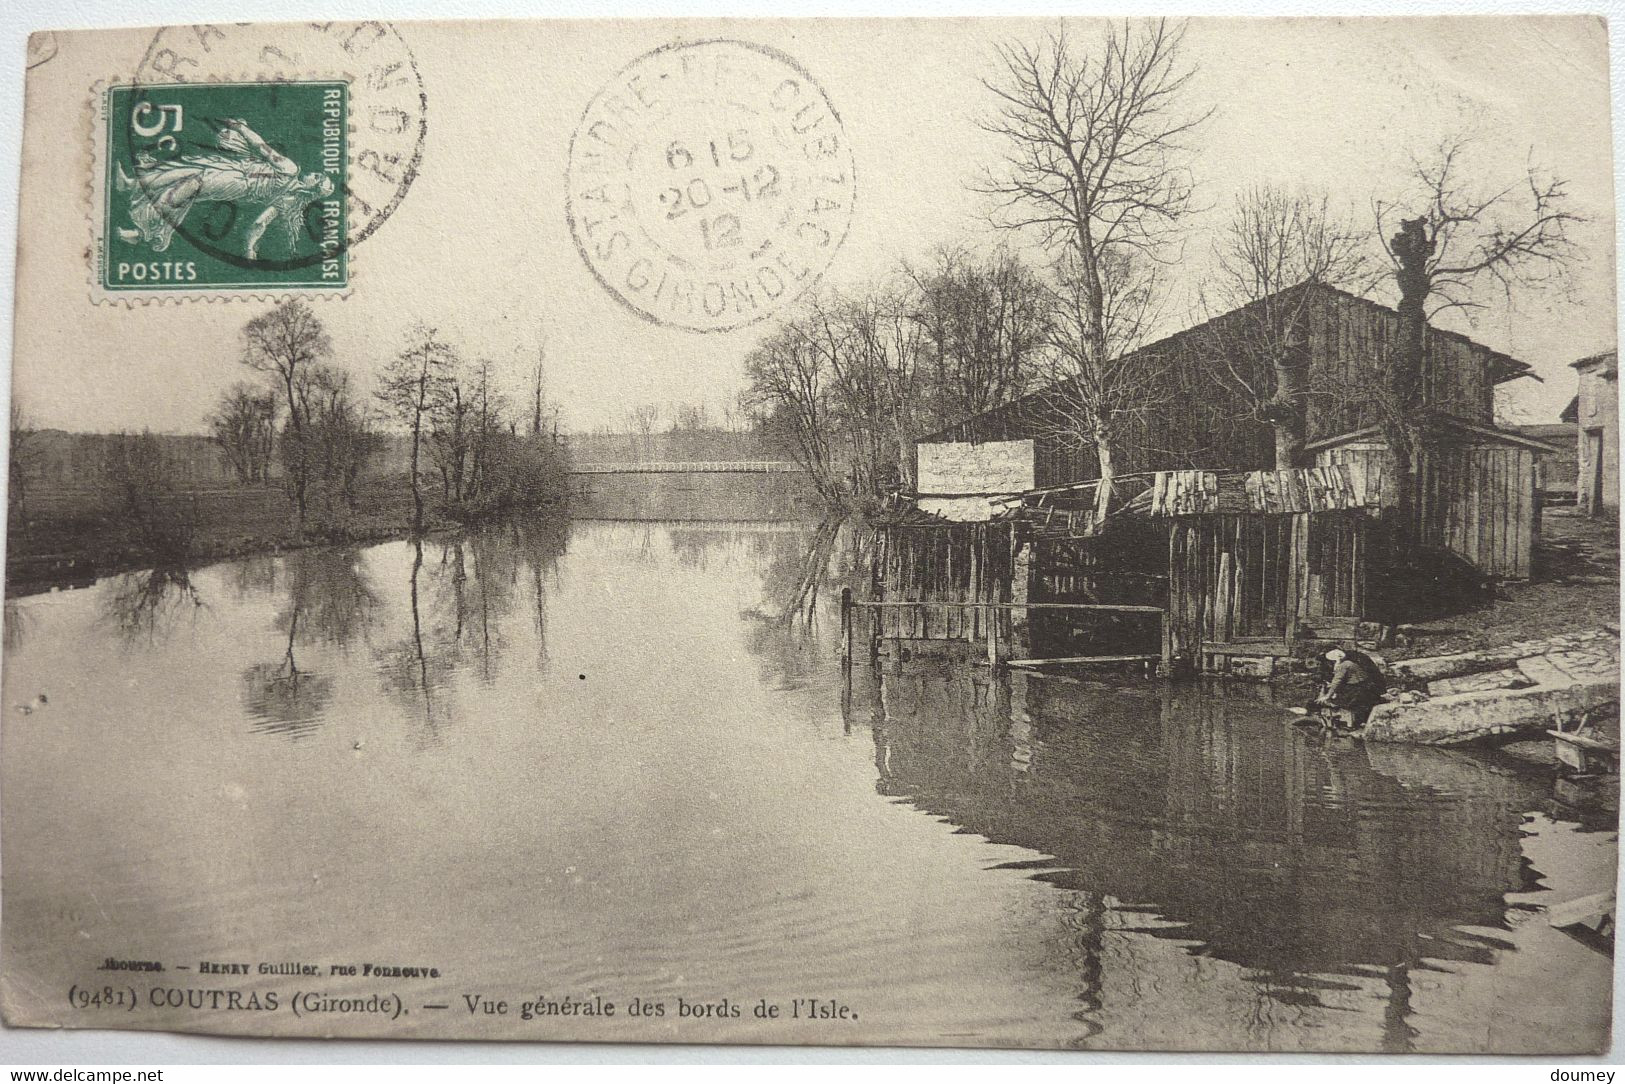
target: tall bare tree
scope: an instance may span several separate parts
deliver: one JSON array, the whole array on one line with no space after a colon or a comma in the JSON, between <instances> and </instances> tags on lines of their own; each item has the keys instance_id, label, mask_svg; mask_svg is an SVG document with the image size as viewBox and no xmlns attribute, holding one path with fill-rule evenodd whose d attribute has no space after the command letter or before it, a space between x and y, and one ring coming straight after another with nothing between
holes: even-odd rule
<instances>
[{"instance_id":1,"label":"tall bare tree","mask_svg":"<svg viewBox=\"0 0 1625 1084\"><path fill-rule=\"evenodd\" d=\"M1055 343L1056 376L1071 383L1072 408L1080 412L1067 429L1094 444L1099 466L1098 512L1109 508L1123 402L1096 401L1095 392L1138 385L1109 373L1118 352L1109 316L1119 302L1110 295L1116 287L1140 294L1155 280L1132 270L1165 259L1175 225L1191 205L1187 139L1212 111L1191 113L1182 101L1193 70L1181 60L1184 25L1158 21L1108 26L1092 49L1075 45L1062 29L1049 33L1040 44L1010 43L998 49L999 75L985 84L997 101L996 112L983 126L1005 144L1004 156L978 187L996 200L999 224L1037 234L1065 272L1058 298L1069 317Z\"/></svg>"},{"instance_id":2,"label":"tall bare tree","mask_svg":"<svg viewBox=\"0 0 1625 1084\"><path fill-rule=\"evenodd\" d=\"M1466 176L1468 141L1459 137L1444 141L1430 158L1414 160L1408 182L1411 192L1397 201L1374 204L1377 229L1389 257L1398 289L1399 337L1384 362L1387 372L1368 391L1393 459L1401 525L1409 526L1424 410L1422 384L1431 318L1451 309L1475 310L1484 304L1482 289L1491 285L1509 300L1515 290L1546 285L1561 276L1576 254L1569 230L1585 220L1569 209L1566 182L1532 164L1511 184L1490 184ZM1395 217L1399 228L1389 236Z\"/></svg>"},{"instance_id":3,"label":"tall bare tree","mask_svg":"<svg viewBox=\"0 0 1625 1084\"><path fill-rule=\"evenodd\" d=\"M308 305L294 298L249 321L243 329L243 364L255 371L267 374L283 396L287 416L285 434L291 445L283 452L290 489L297 508L299 533L303 533L307 509L307 494L313 466L313 452L308 437L309 419L300 384L309 371L332 354L331 341L320 319Z\"/></svg>"},{"instance_id":4,"label":"tall bare tree","mask_svg":"<svg viewBox=\"0 0 1625 1084\"><path fill-rule=\"evenodd\" d=\"M746 357L747 390L741 402L758 429L773 434L788 432L786 443L825 501L837 501L840 489L834 446L835 430L829 385L831 377L822 355L808 344L803 333L784 325L761 341Z\"/></svg>"},{"instance_id":5,"label":"tall bare tree","mask_svg":"<svg viewBox=\"0 0 1625 1084\"><path fill-rule=\"evenodd\" d=\"M385 410L408 428L411 437L410 470L414 510L413 531L421 532L423 521L423 500L420 473L421 454L425 427L445 392L446 383L458 360L456 352L450 344L438 338L437 329L420 325L409 333L407 344L381 375L375 395Z\"/></svg>"},{"instance_id":6,"label":"tall bare tree","mask_svg":"<svg viewBox=\"0 0 1625 1084\"><path fill-rule=\"evenodd\" d=\"M1047 292L1032 268L1014 253L1002 247L984 257L960 245L938 248L924 263L902 265L911 290L902 302L924 334L922 365L927 368L928 407L934 426L948 425L989 410L1028 391L1035 376L1047 329Z\"/></svg>"},{"instance_id":7,"label":"tall bare tree","mask_svg":"<svg viewBox=\"0 0 1625 1084\"><path fill-rule=\"evenodd\" d=\"M1317 295L1310 287L1316 284L1357 289L1367 280L1370 267L1367 236L1332 209L1329 198L1261 184L1239 194L1224 229L1214 247L1215 276L1203 291L1203 308L1214 308L1224 317L1203 325L1196 341L1212 376L1238 393L1257 419L1273 427L1277 469L1301 466L1311 394L1308 385L1310 309Z\"/></svg>"}]
</instances>

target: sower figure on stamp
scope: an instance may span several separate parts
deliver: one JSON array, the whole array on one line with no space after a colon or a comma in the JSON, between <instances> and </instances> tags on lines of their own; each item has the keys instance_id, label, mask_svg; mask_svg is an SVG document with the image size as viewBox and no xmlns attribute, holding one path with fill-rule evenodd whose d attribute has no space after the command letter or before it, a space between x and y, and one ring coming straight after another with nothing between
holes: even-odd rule
<instances>
[{"instance_id":1,"label":"sower figure on stamp","mask_svg":"<svg viewBox=\"0 0 1625 1084\"><path fill-rule=\"evenodd\" d=\"M1325 653L1325 658L1332 666L1332 674L1322 693L1316 698L1311 707L1341 708L1349 712L1351 729L1361 729L1386 690L1386 683L1377 664L1366 654L1357 650L1334 648Z\"/></svg>"},{"instance_id":2,"label":"sower figure on stamp","mask_svg":"<svg viewBox=\"0 0 1625 1084\"><path fill-rule=\"evenodd\" d=\"M176 230L197 201L235 202L266 205L247 232L244 256L257 260L259 243L273 221L282 227L289 248L296 246L305 208L310 202L332 195L334 182L322 172L300 173L299 166L267 143L241 119L221 120L215 138L216 152L198 151L161 161L144 152L137 153L133 179L119 164L115 180L118 191L131 193L130 216L136 228L118 230L125 243L144 241L156 252L166 251Z\"/></svg>"}]
</instances>

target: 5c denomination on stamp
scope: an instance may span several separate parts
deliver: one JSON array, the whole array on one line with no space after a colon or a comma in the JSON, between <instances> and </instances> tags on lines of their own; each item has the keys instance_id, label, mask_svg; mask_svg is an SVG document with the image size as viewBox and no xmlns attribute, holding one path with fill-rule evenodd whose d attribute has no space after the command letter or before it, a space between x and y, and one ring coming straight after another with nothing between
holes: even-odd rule
<instances>
[{"instance_id":1,"label":"5c denomination on stamp","mask_svg":"<svg viewBox=\"0 0 1625 1084\"><path fill-rule=\"evenodd\" d=\"M659 324L699 331L723 331L760 321L795 299L818 280L842 244L851 220L855 195L853 159L840 118L812 77L787 55L768 47L740 41L717 40L666 46L636 59L607 84L589 104L572 138L568 163L568 220L580 255L603 286L634 313Z\"/></svg>"}]
</instances>

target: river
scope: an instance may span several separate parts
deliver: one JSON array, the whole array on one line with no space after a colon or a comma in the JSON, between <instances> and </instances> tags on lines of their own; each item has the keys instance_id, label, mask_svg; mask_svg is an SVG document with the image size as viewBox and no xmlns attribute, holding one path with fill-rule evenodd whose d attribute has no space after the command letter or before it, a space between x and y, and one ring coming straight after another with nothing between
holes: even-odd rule
<instances>
[{"instance_id":1,"label":"river","mask_svg":"<svg viewBox=\"0 0 1625 1084\"><path fill-rule=\"evenodd\" d=\"M1181 1049L1530 1052L1592 1049L1607 1041L1611 960L1548 926L1539 907L1611 886L1615 833L1556 807L1549 772L1472 754L1361 745L1304 732L1259 690L1138 683L1120 688L973 669L841 670L828 591L797 622L778 619L800 581L810 531L781 524L647 524L518 520L455 539L299 552L215 564L188 574L137 573L7 603L3 952L36 978L6 991L14 1003L58 1004L107 957L165 962L134 985L281 992L283 1011L170 1010L71 1017L84 1026L164 1025L259 1034L293 1026L285 1010L293 991L339 1000L398 993L405 1015L315 1011L300 1024L310 1034ZM199 974L203 961L313 964L316 979ZM614 1016L526 1014L527 1002L613 1000ZM334 974L365 964L438 970L430 979ZM634 998L664 1006L665 1016L632 1015ZM846 1019L791 1020L810 1005ZM42 692L49 704L25 715L12 707Z\"/></svg>"}]
</instances>

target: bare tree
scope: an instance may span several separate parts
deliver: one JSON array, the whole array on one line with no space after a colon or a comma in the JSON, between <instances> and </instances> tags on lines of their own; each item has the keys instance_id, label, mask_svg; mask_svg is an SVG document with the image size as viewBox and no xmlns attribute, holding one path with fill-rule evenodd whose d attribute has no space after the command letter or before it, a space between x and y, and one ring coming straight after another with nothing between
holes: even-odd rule
<instances>
[{"instance_id":1,"label":"bare tree","mask_svg":"<svg viewBox=\"0 0 1625 1084\"><path fill-rule=\"evenodd\" d=\"M643 403L631 409L627 415L629 431L636 437L641 437L642 444L641 449L634 448L634 458L654 459L653 435L659 424L662 413L660 405L656 403Z\"/></svg>"},{"instance_id":2,"label":"bare tree","mask_svg":"<svg viewBox=\"0 0 1625 1084\"><path fill-rule=\"evenodd\" d=\"M546 340L545 334L539 334L536 349L536 358L533 370L531 434L539 437L544 432L544 404L545 382Z\"/></svg>"},{"instance_id":3,"label":"bare tree","mask_svg":"<svg viewBox=\"0 0 1625 1084\"><path fill-rule=\"evenodd\" d=\"M471 496L478 495L485 486L499 443L503 420L509 408L505 398L496 391L493 385L493 366L489 359L481 358L473 365L472 394L473 421L470 445L471 468L468 489ZM533 418L532 438L540 438L539 418Z\"/></svg>"},{"instance_id":4,"label":"bare tree","mask_svg":"<svg viewBox=\"0 0 1625 1084\"><path fill-rule=\"evenodd\" d=\"M354 393L348 373L326 365L314 367L310 372L305 395L315 479L319 480L324 504L330 516L356 506L358 481L363 468L382 443L367 412Z\"/></svg>"},{"instance_id":5,"label":"bare tree","mask_svg":"<svg viewBox=\"0 0 1625 1084\"><path fill-rule=\"evenodd\" d=\"M921 367L923 335L907 301L883 286L862 295L845 296L832 292L810 298L799 318L788 321L786 327L814 352L828 376L830 436L845 444L839 457L844 461L848 491L856 495L875 494L895 475L908 481L909 465L907 452L918 430L923 388Z\"/></svg>"},{"instance_id":6,"label":"bare tree","mask_svg":"<svg viewBox=\"0 0 1625 1084\"><path fill-rule=\"evenodd\" d=\"M1398 290L1399 336L1384 362L1386 372L1367 389L1393 459L1400 524L1409 525L1422 422L1422 385L1430 320L1445 310L1481 307L1480 288L1491 284L1509 298L1514 289L1544 286L1560 276L1576 254L1568 231L1584 220L1569 209L1566 182L1530 164L1518 180L1500 187L1464 178L1467 140L1455 138L1444 141L1430 160L1414 160L1409 182L1414 194L1395 202L1374 205L1377 228L1392 265ZM1388 234L1395 216L1399 218L1397 233Z\"/></svg>"},{"instance_id":7,"label":"bare tree","mask_svg":"<svg viewBox=\"0 0 1625 1084\"><path fill-rule=\"evenodd\" d=\"M222 394L214 412L207 419L213 441L219 446L240 482L251 483L267 480L274 445L278 407L275 394L245 382L237 382Z\"/></svg>"},{"instance_id":8,"label":"bare tree","mask_svg":"<svg viewBox=\"0 0 1625 1084\"><path fill-rule=\"evenodd\" d=\"M303 534L307 509L307 494L312 468L312 450L307 439L308 419L300 385L305 373L331 355L331 342L320 320L306 303L290 299L248 322L243 329L244 348L241 360L249 369L268 374L283 395L287 412L285 439L291 443L283 457L298 515L298 531Z\"/></svg>"},{"instance_id":9,"label":"bare tree","mask_svg":"<svg viewBox=\"0 0 1625 1084\"><path fill-rule=\"evenodd\" d=\"M440 472L444 499L449 502L461 502L465 494L464 486L474 434L476 399L472 389L465 385L463 374L448 366L441 385L441 393L435 400L429 412L431 456Z\"/></svg>"},{"instance_id":10,"label":"bare tree","mask_svg":"<svg viewBox=\"0 0 1625 1084\"><path fill-rule=\"evenodd\" d=\"M1041 431L1073 454L1092 448L1099 472L1095 514L1098 520L1108 513L1118 467L1116 453L1125 433L1166 402L1170 389L1156 360L1134 354L1155 321L1154 301L1160 286L1159 266L1129 250L1109 253L1096 264L1097 291L1070 250L1057 259L1050 294L1050 313L1045 325L1047 386L1031 419Z\"/></svg>"},{"instance_id":11,"label":"bare tree","mask_svg":"<svg viewBox=\"0 0 1625 1084\"><path fill-rule=\"evenodd\" d=\"M683 402L670 404L671 432L699 432L713 428L708 406L704 403Z\"/></svg>"},{"instance_id":12,"label":"bare tree","mask_svg":"<svg viewBox=\"0 0 1625 1084\"><path fill-rule=\"evenodd\" d=\"M785 433L794 458L808 473L820 495L832 503L838 496L839 484L833 449L834 431L828 369L821 354L812 348L801 333L783 326L752 350L745 361L748 389L742 402L758 429L770 434Z\"/></svg>"},{"instance_id":13,"label":"bare tree","mask_svg":"<svg viewBox=\"0 0 1625 1084\"><path fill-rule=\"evenodd\" d=\"M1300 467L1305 443L1310 391L1308 385L1309 310L1315 299L1314 284L1358 288L1368 273L1367 237L1332 210L1328 196L1293 193L1265 184L1239 194L1225 228L1214 248L1216 275L1203 292L1204 308L1212 304L1223 316L1203 325L1196 342L1209 373L1251 405L1253 416L1273 427L1276 468Z\"/></svg>"},{"instance_id":14,"label":"bare tree","mask_svg":"<svg viewBox=\"0 0 1625 1084\"><path fill-rule=\"evenodd\" d=\"M1098 491L1098 512L1108 509L1122 403L1092 400L1094 391L1132 385L1109 375L1115 347L1109 314L1120 305L1110 292L1120 286L1137 296L1156 279L1135 270L1164 259L1174 226L1191 205L1192 187L1185 164L1189 149L1184 141L1210 114L1186 112L1181 101L1193 71L1180 60L1184 27L1160 21L1109 26L1093 50L1077 49L1062 31L1053 31L1036 47L1016 42L999 48L1000 76L984 84L997 100L997 112L983 126L1005 143L1004 157L978 187L996 200L1000 225L1035 233L1058 260L1066 276L1059 291L1069 330L1054 354L1072 388L1072 408L1082 413L1067 429L1087 436L1096 450L1102 482ZM1135 296L1129 307L1145 313L1143 299Z\"/></svg>"},{"instance_id":15,"label":"bare tree","mask_svg":"<svg viewBox=\"0 0 1625 1084\"><path fill-rule=\"evenodd\" d=\"M1028 391L1037 369L1047 330L1047 293L1031 267L1003 247L983 259L963 247L938 248L922 266L904 262L903 271L913 290L905 302L912 318L924 332L924 363L929 369L929 411L936 426L951 424L986 411Z\"/></svg>"},{"instance_id":16,"label":"bare tree","mask_svg":"<svg viewBox=\"0 0 1625 1084\"><path fill-rule=\"evenodd\" d=\"M387 367L381 376L375 395L385 410L406 426L411 435L410 470L414 511L413 530L421 533L423 521L423 501L420 476L421 452L425 425L444 393L448 376L458 362L453 346L437 338L437 329L420 325L410 332L406 346Z\"/></svg>"}]
</instances>

